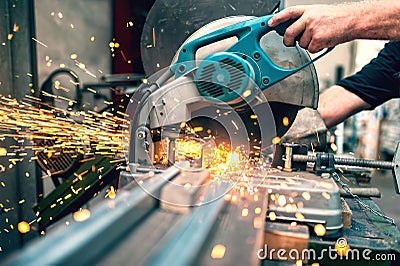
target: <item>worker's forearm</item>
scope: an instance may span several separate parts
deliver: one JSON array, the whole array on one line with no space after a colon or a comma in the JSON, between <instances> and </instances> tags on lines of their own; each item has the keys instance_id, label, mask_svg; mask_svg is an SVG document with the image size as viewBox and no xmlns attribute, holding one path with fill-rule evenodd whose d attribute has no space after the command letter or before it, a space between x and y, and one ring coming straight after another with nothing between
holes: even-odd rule
<instances>
[{"instance_id":1,"label":"worker's forearm","mask_svg":"<svg viewBox=\"0 0 400 266\"><path fill-rule=\"evenodd\" d=\"M350 116L362 110L368 109L370 105L353 93L339 86L333 86L320 95L319 104L318 110L327 127L329 128L338 124L343 121Z\"/></svg>"},{"instance_id":2,"label":"worker's forearm","mask_svg":"<svg viewBox=\"0 0 400 266\"><path fill-rule=\"evenodd\" d=\"M356 39L381 39L400 40L400 1L396 0L374 0L372 1L353 2L334 5L309 5L293 6L285 9L274 16L268 23L269 27L274 27L290 19L295 19L294 23L286 29L284 36L284 41L285 45L291 46L295 44L295 40L299 40L299 45L313 53L319 51L324 48L332 47Z\"/></svg>"},{"instance_id":3,"label":"worker's forearm","mask_svg":"<svg viewBox=\"0 0 400 266\"><path fill-rule=\"evenodd\" d=\"M350 9L356 13L353 16L354 20L353 23L354 29L352 30L354 39L377 39L400 40L400 1L394 0L376 0L374 1L364 1L360 3L343 4L346 5L352 5L355 7Z\"/></svg>"}]
</instances>

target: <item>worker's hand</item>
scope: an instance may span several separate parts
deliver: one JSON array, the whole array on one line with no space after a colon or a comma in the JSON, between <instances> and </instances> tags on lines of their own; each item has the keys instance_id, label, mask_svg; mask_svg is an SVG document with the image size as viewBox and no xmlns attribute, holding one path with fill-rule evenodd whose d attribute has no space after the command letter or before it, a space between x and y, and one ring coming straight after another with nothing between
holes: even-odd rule
<instances>
[{"instance_id":1,"label":"worker's hand","mask_svg":"<svg viewBox=\"0 0 400 266\"><path fill-rule=\"evenodd\" d=\"M294 122L288 131L281 139L281 143L289 143L306 144L310 147L320 147L324 148L326 145L326 136L327 128L325 124L318 111L308 108L302 108L298 113Z\"/></svg>"},{"instance_id":2,"label":"worker's hand","mask_svg":"<svg viewBox=\"0 0 400 266\"><path fill-rule=\"evenodd\" d=\"M290 19L297 19L294 23L286 29L284 36L284 44L287 46L294 46L296 37L299 39L299 46L313 53L320 51L325 48L333 47L338 44L352 40L351 33L351 22L352 18L348 10L343 10L343 6L337 5L304 5L302 6L295 6L287 8L277 14L270 19L268 23L268 27L274 27Z\"/></svg>"}]
</instances>

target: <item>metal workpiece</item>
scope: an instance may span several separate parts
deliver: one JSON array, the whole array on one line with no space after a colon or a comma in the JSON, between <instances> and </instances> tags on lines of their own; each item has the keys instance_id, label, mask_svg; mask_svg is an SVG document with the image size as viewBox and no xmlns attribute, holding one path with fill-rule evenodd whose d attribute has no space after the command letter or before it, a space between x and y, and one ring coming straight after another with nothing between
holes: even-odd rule
<instances>
[{"instance_id":1,"label":"metal workpiece","mask_svg":"<svg viewBox=\"0 0 400 266\"><path fill-rule=\"evenodd\" d=\"M161 188L179 173L179 169L175 167L171 167L169 171L156 175L149 179L146 179L140 187L136 187L132 190L122 191L118 193L118 197L114 200L106 200L92 210L89 219L83 222L73 222L67 227L59 224L60 228L47 235L45 239L40 239L29 244L22 253L17 254L4 263L4 265L84 265L91 264L97 261L117 242L130 230L135 227L138 223L158 206L158 200L150 194L159 195Z\"/></svg>"},{"instance_id":2,"label":"metal workpiece","mask_svg":"<svg viewBox=\"0 0 400 266\"><path fill-rule=\"evenodd\" d=\"M260 265L259 251L265 244L276 243L278 238L270 238L271 234L266 233L265 217L270 225L284 223L289 228L293 227L292 222L298 223L294 230L313 226L318 223L324 225L327 237L315 239L310 230L309 243L320 245L331 245L331 237L336 237L341 225L341 204L336 204L336 199L340 200L337 187L332 179L325 179L306 172L297 173L270 171L267 178L258 181L265 181L255 189L250 190L240 186L231 189L232 183L220 181L196 197L200 203L190 208L188 212L179 212L161 207L162 190L183 173L178 167L171 167L165 170L154 172L148 169L138 167L134 173L125 173L125 178L132 178L131 182L118 192L116 199L109 199L93 209L89 219L80 223L72 223L69 227L51 232L41 241L31 243L23 252L7 261L4 265L85 265L89 264L104 265ZM352 222L356 225L354 230L346 229L346 234L357 234L358 224ZM362 246L361 242L353 242L352 248ZM380 241L379 245L387 249L387 243ZM353 213L357 210L352 206Z\"/></svg>"},{"instance_id":3,"label":"metal workpiece","mask_svg":"<svg viewBox=\"0 0 400 266\"><path fill-rule=\"evenodd\" d=\"M132 189L140 184L137 183L143 182L144 179L148 178L149 172L154 173L156 174L164 172L164 170L158 171L152 168L142 168L139 170L137 169L133 170L133 169L128 172L126 171L121 171L119 175L118 185L120 189L127 190L128 190Z\"/></svg>"},{"instance_id":4,"label":"metal workpiece","mask_svg":"<svg viewBox=\"0 0 400 266\"><path fill-rule=\"evenodd\" d=\"M94 263L100 265L120 264L151 265L187 265L198 264L200 260L209 265L216 263L233 264L239 261L246 265L258 265L257 251L263 242L263 231L266 203L262 189L257 192L242 191L231 189L233 183L224 181L217 181L210 187L199 195L197 204L184 213L160 207L161 191L183 173L178 167L171 167L161 173L155 174L142 173L143 179L131 181L137 185L128 185L119 191L115 199L109 199L94 207L88 220L79 223L74 221L67 228L63 225L51 232L43 239L32 243L21 253L9 258L4 265L85 265ZM132 177L136 177L136 173Z\"/></svg>"},{"instance_id":5,"label":"metal workpiece","mask_svg":"<svg viewBox=\"0 0 400 266\"><path fill-rule=\"evenodd\" d=\"M264 240L263 237L266 202L261 189L258 193L253 193L231 190L225 195L211 202L195 208L187 215L181 223L174 227L170 233L149 255L145 265L259 265L260 262L257 256L257 251L262 245ZM209 191L204 195L204 198L212 197L215 192ZM228 184L222 184L218 189L226 190Z\"/></svg>"},{"instance_id":6,"label":"metal workpiece","mask_svg":"<svg viewBox=\"0 0 400 266\"><path fill-rule=\"evenodd\" d=\"M251 194L246 191L242 193L237 190L231 190L222 196L220 194L229 190L231 184L225 183L216 184L215 189L207 191L200 197L205 204L192 207L190 212L184 213L171 211L160 208L155 209L152 213L115 245L111 249L109 253L100 259L97 264L102 265L116 264L121 265L237 265L260 265L257 255L257 250L262 246L266 203L263 190Z\"/></svg>"},{"instance_id":7,"label":"metal workpiece","mask_svg":"<svg viewBox=\"0 0 400 266\"><path fill-rule=\"evenodd\" d=\"M212 179L209 171L205 170L200 170L198 171L182 171L180 175L175 178L168 184L163 187L160 197L160 208L161 208L167 211L182 213L187 213L191 211L193 207L209 203L199 199L204 191L212 191L216 185ZM213 196L216 198L222 197L226 192L221 190L220 195Z\"/></svg>"},{"instance_id":8,"label":"metal workpiece","mask_svg":"<svg viewBox=\"0 0 400 266\"><path fill-rule=\"evenodd\" d=\"M257 255L260 248L266 242L264 234L265 227L265 216L267 208L267 200L264 189L260 189L256 192L243 191L243 192L231 190L225 197L228 203L224 211L219 214L218 219L213 229L213 233L209 236L196 263L198 265L260 265L260 261ZM222 254L217 251L224 251Z\"/></svg>"},{"instance_id":9,"label":"metal workpiece","mask_svg":"<svg viewBox=\"0 0 400 266\"><path fill-rule=\"evenodd\" d=\"M199 252L204 244L215 224L219 215L226 204L226 202L222 196L199 207L194 207L189 215L178 225L164 241L159 244L152 254L150 254L148 259L145 264L148 265L189 265L194 264ZM208 191L204 197L209 199L215 196L214 191ZM228 189L225 186L223 190Z\"/></svg>"}]
</instances>

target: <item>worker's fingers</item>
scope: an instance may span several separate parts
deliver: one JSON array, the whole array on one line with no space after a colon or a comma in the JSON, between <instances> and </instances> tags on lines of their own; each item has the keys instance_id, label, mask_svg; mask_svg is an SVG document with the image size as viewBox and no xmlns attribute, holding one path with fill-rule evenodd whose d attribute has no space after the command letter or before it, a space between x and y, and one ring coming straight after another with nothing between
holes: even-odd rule
<instances>
[{"instance_id":1,"label":"worker's fingers","mask_svg":"<svg viewBox=\"0 0 400 266\"><path fill-rule=\"evenodd\" d=\"M315 53L319 52L325 48L323 47L315 42L316 41L311 40L308 46L307 50L311 53Z\"/></svg>"},{"instance_id":2,"label":"worker's fingers","mask_svg":"<svg viewBox=\"0 0 400 266\"><path fill-rule=\"evenodd\" d=\"M300 19L299 19L286 29L284 36L284 44L287 46L294 46L295 44L296 39L301 39L301 35L305 30L305 22L304 22Z\"/></svg>"},{"instance_id":3,"label":"worker's fingers","mask_svg":"<svg viewBox=\"0 0 400 266\"><path fill-rule=\"evenodd\" d=\"M309 48L309 46L312 40L312 36L311 32L306 30L307 31L303 31L300 37L300 38L297 39L298 41L299 46L303 48L308 50Z\"/></svg>"},{"instance_id":4,"label":"worker's fingers","mask_svg":"<svg viewBox=\"0 0 400 266\"><path fill-rule=\"evenodd\" d=\"M313 35L313 36L308 46L308 51L312 53L316 53L321 51L324 49L333 47L339 43L342 43L346 41L342 40L339 40L335 38L330 38L332 39L326 38L322 38L318 36L320 35Z\"/></svg>"},{"instance_id":5,"label":"worker's fingers","mask_svg":"<svg viewBox=\"0 0 400 266\"><path fill-rule=\"evenodd\" d=\"M310 53L317 53L323 50L325 48L322 48L318 46L312 45L312 43L310 43L307 49Z\"/></svg>"},{"instance_id":6,"label":"worker's fingers","mask_svg":"<svg viewBox=\"0 0 400 266\"><path fill-rule=\"evenodd\" d=\"M303 8L300 6L296 7L291 7L287 8L273 16L268 22L268 26L270 27L274 27L290 19L296 19L300 17L304 12L304 8Z\"/></svg>"}]
</instances>

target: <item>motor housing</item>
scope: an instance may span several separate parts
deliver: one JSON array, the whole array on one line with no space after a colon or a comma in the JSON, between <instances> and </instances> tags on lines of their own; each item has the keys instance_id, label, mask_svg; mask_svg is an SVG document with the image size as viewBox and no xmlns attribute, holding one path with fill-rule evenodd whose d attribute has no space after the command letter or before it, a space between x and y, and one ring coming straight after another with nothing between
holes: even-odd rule
<instances>
[{"instance_id":1,"label":"motor housing","mask_svg":"<svg viewBox=\"0 0 400 266\"><path fill-rule=\"evenodd\" d=\"M196 72L196 78L195 80L197 88L200 94L208 98L212 101L221 101L230 104L237 104L246 98L251 96L252 82L255 76L255 72L252 66L243 58L236 54L228 52L219 52L210 55L201 62Z\"/></svg>"}]
</instances>

